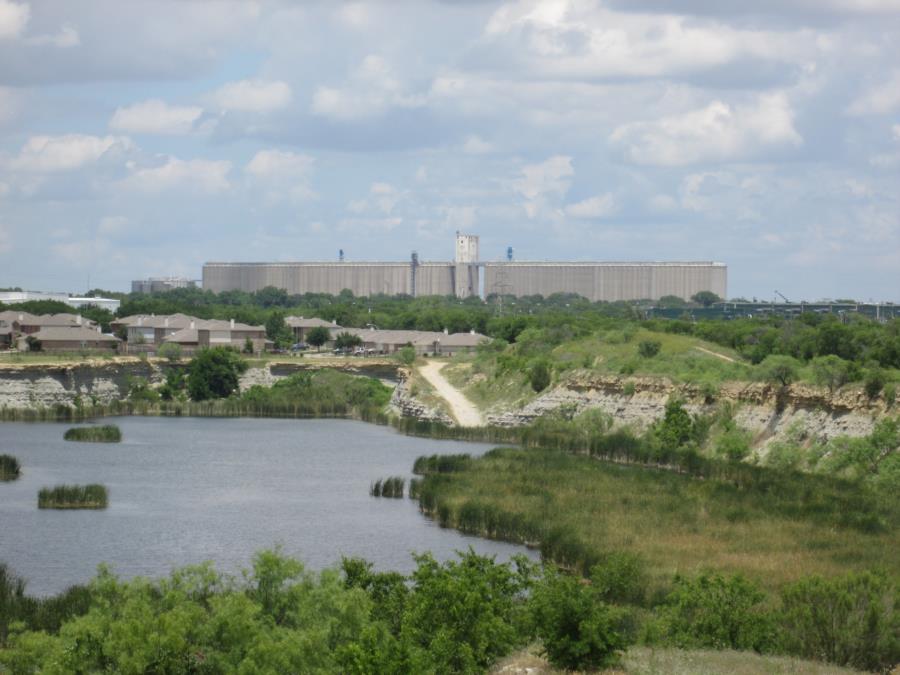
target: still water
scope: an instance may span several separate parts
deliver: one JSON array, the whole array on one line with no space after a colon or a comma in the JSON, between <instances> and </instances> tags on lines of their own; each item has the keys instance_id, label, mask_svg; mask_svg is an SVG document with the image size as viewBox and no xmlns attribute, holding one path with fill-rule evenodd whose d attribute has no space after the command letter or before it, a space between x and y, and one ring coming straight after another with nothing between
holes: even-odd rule
<instances>
[{"instance_id":1,"label":"still water","mask_svg":"<svg viewBox=\"0 0 900 675\"><path fill-rule=\"evenodd\" d=\"M28 593L43 596L89 580L103 561L122 577L167 575L173 568L212 559L220 571L232 573L248 566L255 551L277 544L315 570L337 564L342 556L363 556L381 569L407 572L415 566L409 553L430 551L440 560L471 546L479 553L496 555L499 561L526 550L522 547L465 536L440 527L420 514L413 500L378 499L367 496L371 480L392 475L409 476L414 458L423 454L467 452L477 456L491 445L405 437L388 428L347 420L295 420L126 417L110 420L123 430L122 444L67 443L62 436L69 424L0 423L0 452L18 457L24 474L15 482L0 484L0 559L28 581ZM37 492L46 485L104 483L109 491L109 508L101 511L37 510Z\"/></svg>"}]
</instances>

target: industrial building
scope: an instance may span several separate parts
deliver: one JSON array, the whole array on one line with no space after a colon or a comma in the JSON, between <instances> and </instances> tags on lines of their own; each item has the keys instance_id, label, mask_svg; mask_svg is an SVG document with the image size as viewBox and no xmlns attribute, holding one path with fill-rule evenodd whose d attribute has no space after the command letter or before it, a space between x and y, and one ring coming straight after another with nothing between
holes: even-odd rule
<instances>
[{"instance_id":1,"label":"industrial building","mask_svg":"<svg viewBox=\"0 0 900 675\"><path fill-rule=\"evenodd\" d=\"M152 277L148 279L133 280L131 284L131 292L146 294L164 292L179 288L195 288L197 284L195 280L188 279L183 277L168 277L158 278Z\"/></svg>"},{"instance_id":2,"label":"industrial building","mask_svg":"<svg viewBox=\"0 0 900 675\"><path fill-rule=\"evenodd\" d=\"M284 289L290 294L317 293L337 294L346 288L358 296L403 294L412 296L451 295L461 298L498 294L518 296L574 293L593 301L657 300L664 296L673 295L686 299L701 291L711 291L723 298L727 295L727 266L714 262L525 262L512 260L512 249L508 250L507 261L482 263L479 259L479 241L478 236L456 233L454 262L420 262L414 252L409 262L344 262L324 262L243 263L211 262L203 266L203 288L217 293L230 290L254 292L268 286Z\"/></svg>"}]
</instances>

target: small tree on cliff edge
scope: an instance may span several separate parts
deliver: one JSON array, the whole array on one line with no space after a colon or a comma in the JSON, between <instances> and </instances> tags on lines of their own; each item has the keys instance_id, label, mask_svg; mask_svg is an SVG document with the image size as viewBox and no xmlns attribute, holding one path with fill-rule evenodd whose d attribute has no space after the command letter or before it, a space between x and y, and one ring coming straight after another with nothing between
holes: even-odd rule
<instances>
[{"instance_id":1,"label":"small tree on cliff edge","mask_svg":"<svg viewBox=\"0 0 900 675\"><path fill-rule=\"evenodd\" d=\"M197 401L228 397L238 389L240 375L247 369L247 364L238 354L228 347L214 347L200 352L191 362L188 368L188 390L192 400Z\"/></svg>"}]
</instances>

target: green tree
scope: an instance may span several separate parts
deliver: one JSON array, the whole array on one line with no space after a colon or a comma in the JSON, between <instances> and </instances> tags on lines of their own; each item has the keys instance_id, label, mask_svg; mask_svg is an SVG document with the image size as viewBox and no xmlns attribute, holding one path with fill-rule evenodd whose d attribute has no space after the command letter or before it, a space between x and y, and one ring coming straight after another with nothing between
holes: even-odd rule
<instances>
[{"instance_id":1,"label":"green tree","mask_svg":"<svg viewBox=\"0 0 900 675\"><path fill-rule=\"evenodd\" d=\"M710 291L701 291L691 296L691 300L695 303L703 306L708 307L723 300L716 294Z\"/></svg>"},{"instance_id":2,"label":"green tree","mask_svg":"<svg viewBox=\"0 0 900 675\"><path fill-rule=\"evenodd\" d=\"M626 646L626 641L620 628L622 613L600 599L595 589L582 583L580 579L548 569L544 579L533 589L530 606L536 632L543 645L543 652L554 667L569 670L593 670L608 667L617 664L621 652Z\"/></svg>"},{"instance_id":3,"label":"green tree","mask_svg":"<svg viewBox=\"0 0 900 675\"><path fill-rule=\"evenodd\" d=\"M286 324L283 312L276 310L271 312L265 324L267 337L275 343L276 347L283 348L290 345L293 339L293 335L291 330Z\"/></svg>"},{"instance_id":4,"label":"green tree","mask_svg":"<svg viewBox=\"0 0 900 675\"><path fill-rule=\"evenodd\" d=\"M335 339L335 347L339 349L352 349L362 344L362 339L357 335L347 332L340 332Z\"/></svg>"},{"instance_id":5,"label":"green tree","mask_svg":"<svg viewBox=\"0 0 900 675\"><path fill-rule=\"evenodd\" d=\"M656 437L664 449L669 450L676 449L682 446L691 438L693 430L693 421L680 400L673 398L667 402L663 419L656 426Z\"/></svg>"},{"instance_id":6,"label":"green tree","mask_svg":"<svg viewBox=\"0 0 900 675\"><path fill-rule=\"evenodd\" d=\"M760 371L765 379L772 381L779 384L784 387L790 385L796 378L800 363L795 359L789 356L776 354L769 354L759 365Z\"/></svg>"},{"instance_id":7,"label":"green tree","mask_svg":"<svg viewBox=\"0 0 900 675\"><path fill-rule=\"evenodd\" d=\"M306 342L311 346L316 347L317 351L331 338L330 330L326 327L322 326L316 326L309 330L306 335Z\"/></svg>"},{"instance_id":8,"label":"green tree","mask_svg":"<svg viewBox=\"0 0 900 675\"><path fill-rule=\"evenodd\" d=\"M838 356L831 354L824 356L816 357L811 362L814 379L817 384L827 387L831 395L850 380L852 373L851 364Z\"/></svg>"},{"instance_id":9,"label":"green tree","mask_svg":"<svg viewBox=\"0 0 900 675\"><path fill-rule=\"evenodd\" d=\"M247 368L246 362L235 352L231 349L226 347L214 347L203 350L193 358L188 367L188 389L191 399L198 401L227 397L237 391L240 376Z\"/></svg>"}]
</instances>

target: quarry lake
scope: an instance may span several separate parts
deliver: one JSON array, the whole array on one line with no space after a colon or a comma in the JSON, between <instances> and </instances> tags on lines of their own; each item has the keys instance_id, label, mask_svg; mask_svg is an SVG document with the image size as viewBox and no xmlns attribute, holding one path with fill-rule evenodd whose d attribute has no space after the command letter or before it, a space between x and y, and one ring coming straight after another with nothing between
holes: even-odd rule
<instances>
[{"instance_id":1,"label":"quarry lake","mask_svg":"<svg viewBox=\"0 0 900 675\"><path fill-rule=\"evenodd\" d=\"M410 571L414 565L410 553L431 551L441 561L469 547L502 560L527 551L522 547L465 536L422 517L414 500L369 497L370 481L394 474L410 478L413 459L423 454L468 452L476 456L492 445L405 437L386 427L345 420L232 419L127 417L108 420L122 428L123 442L115 444L75 443L63 441L63 432L72 425L49 423L0 423L0 452L17 456L22 466L22 478L0 485L0 560L28 581L28 593L42 596L91 579L99 563L107 563L122 577L167 575L172 568L212 559L221 571L232 573L248 566L255 551L281 543L285 552L302 560L311 570L337 565L342 555L365 557L382 570ZM39 488L63 484L103 483L109 489L109 508L99 511L55 511L36 508Z\"/></svg>"}]
</instances>

